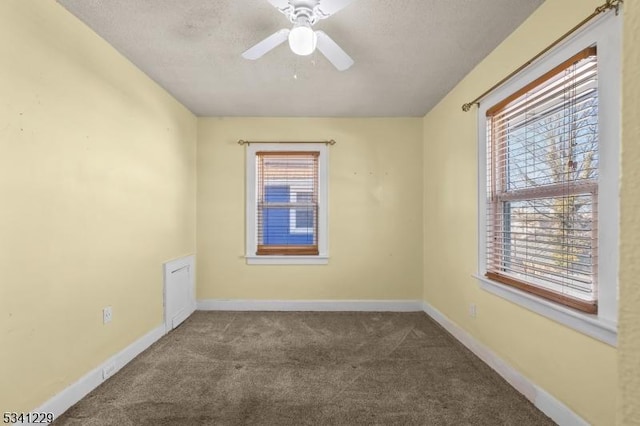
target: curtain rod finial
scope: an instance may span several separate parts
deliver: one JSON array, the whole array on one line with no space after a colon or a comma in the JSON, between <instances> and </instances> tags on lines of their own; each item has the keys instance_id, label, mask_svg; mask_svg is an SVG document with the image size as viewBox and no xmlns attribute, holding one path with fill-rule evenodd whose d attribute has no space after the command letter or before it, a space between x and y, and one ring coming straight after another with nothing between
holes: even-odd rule
<instances>
[{"instance_id":1,"label":"curtain rod finial","mask_svg":"<svg viewBox=\"0 0 640 426\"><path fill-rule=\"evenodd\" d=\"M605 4L602 5L596 8L594 14L599 14L607 11L608 10L613 9L615 10L615 14L618 15L620 6L623 2L623 0L606 0Z\"/></svg>"},{"instance_id":2,"label":"curtain rod finial","mask_svg":"<svg viewBox=\"0 0 640 426\"><path fill-rule=\"evenodd\" d=\"M473 105L473 103L465 103L464 105L463 103L462 109L464 112L468 112L471 108Z\"/></svg>"}]
</instances>

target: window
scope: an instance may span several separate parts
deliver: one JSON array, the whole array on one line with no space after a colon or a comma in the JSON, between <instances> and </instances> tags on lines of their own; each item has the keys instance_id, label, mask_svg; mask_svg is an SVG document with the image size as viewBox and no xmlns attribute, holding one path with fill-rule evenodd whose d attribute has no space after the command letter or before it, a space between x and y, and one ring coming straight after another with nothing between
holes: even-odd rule
<instances>
[{"instance_id":1,"label":"window","mask_svg":"<svg viewBox=\"0 0 640 426\"><path fill-rule=\"evenodd\" d=\"M597 244L598 134L597 56L595 47L589 47L576 55L487 111L488 140L487 237L487 277L589 313L597 313Z\"/></svg>"},{"instance_id":2,"label":"window","mask_svg":"<svg viewBox=\"0 0 640 426\"><path fill-rule=\"evenodd\" d=\"M319 151L260 151L256 153L257 171L257 255L318 255L317 232L317 222L318 202L317 197L318 163Z\"/></svg>"},{"instance_id":3,"label":"window","mask_svg":"<svg viewBox=\"0 0 640 426\"><path fill-rule=\"evenodd\" d=\"M252 144L247 149L247 251L246 255L248 263L326 263L327 259L326 239L327 227L326 213L327 209L326 154L326 145L322 144Z\"/></svg>"},{"instance_id":4,"label":"window","mask_svg":"<svg viewBox=\"0 0 640 426\"><path fill-rule=\"evenodd\" d=\"M479 223L480 281L483 288L602 340L614 344L616 339L617 294L618 187L619 135L620 21L612 14L599 20L488 96L481 105L479 126L480 142Z\"/></svg>"}]
</instances>

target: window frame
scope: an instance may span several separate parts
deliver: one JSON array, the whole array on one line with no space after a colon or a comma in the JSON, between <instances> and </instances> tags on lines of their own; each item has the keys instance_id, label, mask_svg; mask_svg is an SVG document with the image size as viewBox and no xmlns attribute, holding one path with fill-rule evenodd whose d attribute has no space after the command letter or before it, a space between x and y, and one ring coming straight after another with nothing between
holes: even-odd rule
<instances>
[{"instance_id":1,"label":"window frame","mask_svg":"<svg viewBox=\"0 0 640 426\"><path fill-rule=\"evenodd\" d=\"M245 190L246 198L246 228L245 257L247 264L328 264L328 251L328 146L323 143L296 143L294 147L288 147L284 144L274 143L249 144L245 151L246 174ZM283 152L285 151L318 152L318 233L317 237L318 255L257 255L257 188L257 175L256 152Z\"/></svg>"},{"instance_id":2,"label":"window frame","mask_svg":"<svg viewBox=\"0 0 640 426\"><path fill-rule=\"evenodd\" d=\"M621 69L621 19L611 12L596 20L527 68L483 99L478 111L478 268L476 276L481 288L530 310L611 345L617 345L619 205L619 176L621 108L620 93ZM597 46L598 64L598 103L599 148L598 217L598 310L597 314L588 314L490 279L485 276L487 257L486 212L490 202L487 198L487 110L583 50L591 46Z\"/></svg>"},{"instance_id":3,"label":"window frame","mask_svg":"<svg viewBox=\"0 0 640 426\"><path fill-rule=\"evenodd\" d=\"M517 105L527 104L522 97L534 91L535 102L539 102L538 93L547 92L549 87L558 87L553 82L563 81L567 71L580 61L596 56L596 83L597 81L597 48L592 46L573 55L561 64L489 108L486 113L487 132L491 131L486 143L492 147L487 150L488 164L491 164L491 173L487 173L487 190L493 194L491 201L487 201L488 210L493 213L489 218L493 217L491 228L495 236L504 236L511 233L511 215L505 216L505 206L520 202L531 202L552 198L564 200L575 197L589 197L593 213L590 223L591 230L590 237L598 241L597 217L597 207L598 177L550 183L539 186L526 185L519 187L510 185L511 180L509 164L516 161L509 153L510 140L508 135L513 129L503 115L513 102L519 101ZM488 279L512 286L563 305L592 314L597 313L597 250L590 272L595 296L594 300L582 297L580 291L574 290L570 287L554 283L544 277L529 274L506 266L502 268L496 265L512 261L510 254L512 249L504 244L488 242L492 249L493 256L487 256L487 262L494 266L484 274ZM539 256L533 255L529 258L522 252L515 256L520 260L531 259L533 269L542 272L545 266ZM559 98L566 96L566 83L562 83L562 91L553 94ZM519 118L526 113L518 106L518 114L512 114L512 118ZM515 157L521 157L523 153L517 153ZM569 80L569 85L574 85L573 81ZM518 122L515 127L523 125ZM592 251L594 241L590 244ZM596 97L600 93L596 89ZM552 99L550 96L542 99Z\"/></svg>"}]
</instances>

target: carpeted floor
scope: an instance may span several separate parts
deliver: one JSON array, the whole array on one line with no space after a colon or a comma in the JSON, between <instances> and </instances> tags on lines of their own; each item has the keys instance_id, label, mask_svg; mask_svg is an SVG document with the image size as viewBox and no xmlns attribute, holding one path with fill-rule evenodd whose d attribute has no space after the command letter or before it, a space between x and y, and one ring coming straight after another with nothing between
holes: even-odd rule
<instances>
[{"instance_id":1,"label":"carpeted floor","mask_svg":"<svg viewBox=\"0 0 640 426\"><path fill-rule=\"evenodd\" d=\"M328 424L351 425L545 425L553 423L495 373L423 313L285 312L197 312L181 326L160 340L59 418L54 425L237 425L246 424L281 425Z\"/></svg>"}]
</instances>

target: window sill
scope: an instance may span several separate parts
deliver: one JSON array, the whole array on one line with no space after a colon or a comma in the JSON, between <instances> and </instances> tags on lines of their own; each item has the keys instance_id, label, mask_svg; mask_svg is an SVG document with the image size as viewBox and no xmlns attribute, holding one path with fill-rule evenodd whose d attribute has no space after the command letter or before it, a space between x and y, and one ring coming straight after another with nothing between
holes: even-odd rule
<instances>
[{"instance_id":1,"label":"window sill","mask_svg":"<svg viewBox=\"0 0 640 426\"><path fill-rule=\"evenodd\" d=\"M617 346L617 324L604 320L594 315L591 315L574 310L540 298L523 291L501 284L478 275L473 275L479 282L481 288L491 293L543 316L591 337L615 347Z\"/></svg>"},{"instance_id":2,"label":"window sill","mask_svg":"<svg viewBox=\"0 0 640 426\"><path fill-rule=\"evenodd\" d=\"M253 255L246 255L245 257L247 264L252 265L321 265L328 264L329 257L325 255L313 256L306 256L302 255L298 256L266 255L261 256Z\"/></svg>"}]
</instances>

